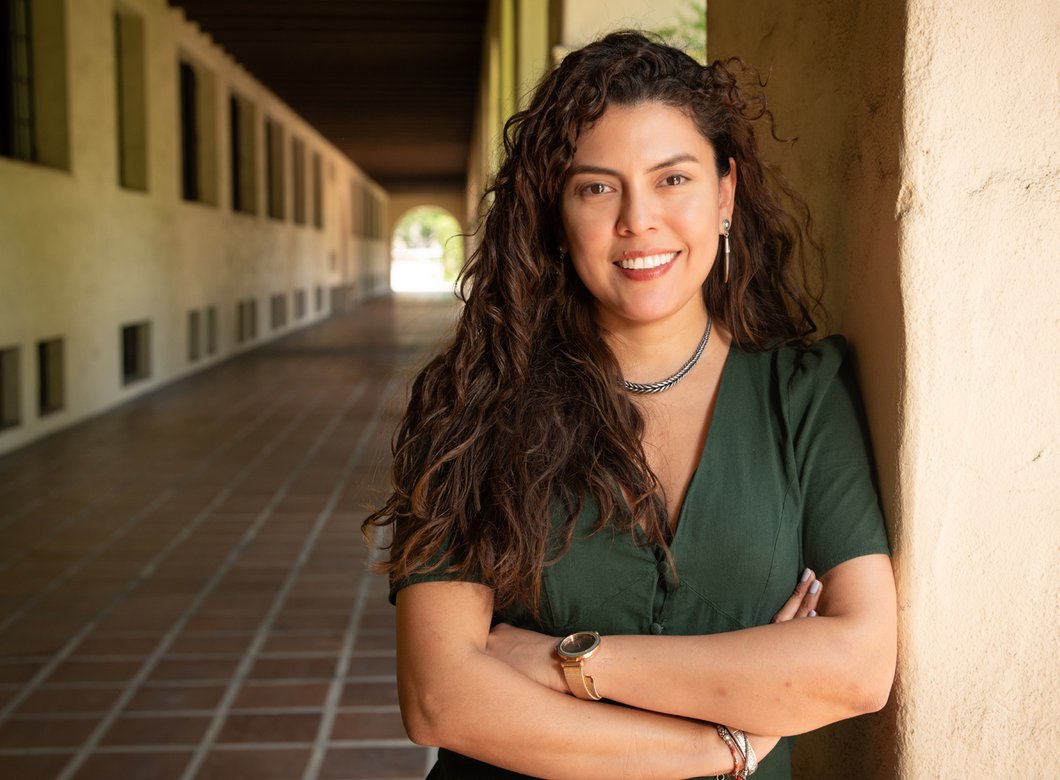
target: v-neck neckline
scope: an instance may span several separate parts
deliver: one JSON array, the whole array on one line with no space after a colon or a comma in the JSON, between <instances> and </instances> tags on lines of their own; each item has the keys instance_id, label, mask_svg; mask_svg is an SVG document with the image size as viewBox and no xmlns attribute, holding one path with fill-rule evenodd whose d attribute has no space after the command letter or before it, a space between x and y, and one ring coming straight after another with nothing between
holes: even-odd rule
<instances>
[{"instance_id":1,"label":"v-neck neckline","mask_svg":"<svg viewBox=\"0 0 1060 780\"><path fill-rule=\"evenodd\" d=\"M678 511L676 524L672 531L670 545L672 549L676 543L682 528L686 525L685 518L689 501L700 480L705 479L702 475L707 469L703 467L712 449L711 442L719 438L716 434L717 426L724 419L724 415L719 416L719 410L723 410L723 402L728 395L727 388L729 384L730 364L736 349L730 341L723 364L715 401L711 414L706 438L697 460L696 467L687 485Z\"/></svg>"},{"instance_id":2,"label":"v-neck neckline","mask_svg":"<svg viewBox=\"0 0 1060 780\"><path fill-rule=\"evenodd\" d=\"M729 375L731 375L730 364L737 349L730 341L723 364L717 391L717 396L711 416L707 436L698 457L696 466L686 488L677 515L677 522L672 532L670 547L672 551L682 527L687 524L684 520L689 499L697 485L698 480L702 479L701 472L706 471L704 464L711 449L711 441L717 438L715 431L720 418L718 414L723 405L723 400L731 393L726 389L730 383ZM646 542L643 528L638 524L634 524L633 529L640 542ZM628 511L631 509L623 491L619 488L619 496Z\"/></svg>"}]
</instances>

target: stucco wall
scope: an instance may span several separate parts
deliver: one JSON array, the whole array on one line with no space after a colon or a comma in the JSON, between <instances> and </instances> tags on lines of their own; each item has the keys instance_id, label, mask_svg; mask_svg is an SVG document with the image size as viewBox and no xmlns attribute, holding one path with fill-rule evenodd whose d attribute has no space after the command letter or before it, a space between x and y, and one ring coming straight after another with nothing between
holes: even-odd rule
<instances>
[{"instance_id":1,"label":"stucco wall","mask_svg":"<svg viewBox=\"0 0 1060 780\"><path fill-rule=\"evenodd\" d=\"M118 187L113 2L106 0L65 2L69 152L69 171L0 158L0 348L20 348L21 425L0 431L1 453L327 314L330 288L356 284L356 295L368 294L373 283L386 285L389 262L387 239L369 240L352 235L351 193L354 182L366 184L385 204L385 194L325 140L163 0L123 0L122 8L139 14L145 24L145 63L148 191L140 192ZM217 206L181 200L177 66L181 52L213 74ZM235 214L230 207L228 97L231 88L257 106L257 215ZM293 224L291 133L306 143L308 191L310 152L323 156L324 230L314 229L307 204L308 225ZM54 337L65 339L65 409L43 418L36 413L36 341ZM279 120L285 130L286 217L282 222L265 217L263 117ZM151 378L126 386L121 385L119 325L140 320L151 321ZM187 311L208 306L218 308L218 353L193 363L187 358ZM252 297L257 300L258 339L236 345L236 301ZM272 331L269 321L269 297L281 293L288 297L288 325ZM306 290L309 316L296 323L292 292ZM324 290L324 310L317 312L314 299L317 286Z\"/></svg>"},{"instance_id":2,"label":"stucco wall","mask_svg":"<svg viewBox=\"0 0 1060 780\"><path fill-rule=\"evenodd\" d=\"M913 777L917 748L946 745L938 763L940 776L1005 776L1015 756L1032 756L1027 773L1042 777L1060 776L1060 751L1054 739L1060 717L1060 666L1056 662L1060 632L1060 453L1056 450L1060 423L1060 101L1060 4L1046 0L1023 0L1002 5L976 0L954 5L933 0L908 1L902 189L899 199L902 291L907 339L904 437L901 478L904 536L901 566L907 647L903 665L909 694L903 698L903 770Z\"/></svg>"},{"instance_id":3,"label":"stucco wall","mask_svg":"<svg viewBox=\"0 0 1060 780\"><path fill-rule=\"evenodd\" d=\"M955 5L934 0L853 4L839 0L793 4L714 0L709 5L709 57L740 55L769 75L768 95L782 134L800 137L790 151L772 151L811 204L825 252L832 326L852 339L876 450L899 587L900 641L898 681L888 710L801 739L795 766L799 777L1002 777L1027 756L1036 777L1060 772L1060 751L1041 733L1060 718L1056 656L1060 485L1055 444L1060 424L1057 302L1060 298L1060 149L1055 138L1060 116L1060 6L1026 0L1001 7L981 0Z\"/></svg>"}]
</instances>

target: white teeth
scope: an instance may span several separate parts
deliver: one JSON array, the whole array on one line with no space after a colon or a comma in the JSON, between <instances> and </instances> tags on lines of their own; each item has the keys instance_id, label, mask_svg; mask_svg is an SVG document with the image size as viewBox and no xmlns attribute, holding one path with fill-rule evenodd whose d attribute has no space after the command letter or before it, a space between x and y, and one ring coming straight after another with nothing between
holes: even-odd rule
<instances>
[{"instance_id":1,"label":"white teeth","mask_svg":"<svg viewBox=\"0 0 1060 780\"><path fill-rule=\"evenodd\" d=\"M666 264L674 260L679 253L674 252L622 260L618 263L621 268L629 270L639 270L655 268Z\"/></svg>"}]
</instances>

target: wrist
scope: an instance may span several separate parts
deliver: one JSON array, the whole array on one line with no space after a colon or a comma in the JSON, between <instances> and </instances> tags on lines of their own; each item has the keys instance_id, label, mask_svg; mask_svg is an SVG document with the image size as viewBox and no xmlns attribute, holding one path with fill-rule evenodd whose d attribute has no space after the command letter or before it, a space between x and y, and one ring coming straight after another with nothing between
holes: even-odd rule
<instances>
[{"instance_id":1,"label":"wrist","mask_svg":"<svg viewBox=\"0 0 1060 780\"><path fill-rule=\"evenodd\" d=\"M697 722L696 749L695 747L696 763L694 770L697 776L719 777L732 774L733 762L731 752L720 736L714 723Z\"/></svg>"},{"instance_id":2,"label":"wrist","mask_svg":"<svg viewBox=\"0 0 1060 780\"><path fill-rule=\"evenodd\" d=\"M601 648L601 637L596 631L578 631L559 641L555 650L566 685L570 693L580 699L591 701L601 700L601 696L597 691L593 677L586 666Z\"/></svg>"}]
</instances>

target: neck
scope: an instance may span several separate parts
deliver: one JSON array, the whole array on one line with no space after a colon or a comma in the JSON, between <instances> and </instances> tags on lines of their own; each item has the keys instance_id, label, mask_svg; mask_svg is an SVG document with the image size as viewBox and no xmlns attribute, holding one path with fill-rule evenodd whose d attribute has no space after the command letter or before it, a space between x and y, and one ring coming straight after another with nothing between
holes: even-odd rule
<instances>
[{"instance_id":1,"label":"neck","mask_svg":"<svg viewBox=\"0 0 1060 780\"><path fill-rule=\"evenodd\" d=\"M708 320L706 308L702 305L685 307L667 319L645 323L609 318L601 319L605 339L616 356L623 376L627 380L644 383L655 382L670 376L686 362L696 349L703 336Z\"/></svg>"}]
</instances>

